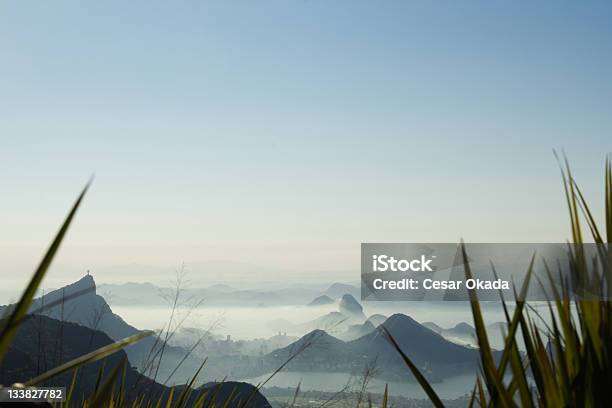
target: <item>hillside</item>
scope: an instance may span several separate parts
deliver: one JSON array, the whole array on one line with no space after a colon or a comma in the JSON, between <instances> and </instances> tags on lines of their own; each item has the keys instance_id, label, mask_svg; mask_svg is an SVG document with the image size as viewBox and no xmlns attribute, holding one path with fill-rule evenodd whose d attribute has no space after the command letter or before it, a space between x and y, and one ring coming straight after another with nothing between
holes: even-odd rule
<instances>
[{"instance_id":1,"label":"hillside","mask_svg":"<svg viewBox=\"0 0 612 408\"><path fill-rule=\"evenodd\" d=\"M45 294L41 297L34 300L30 308L31 312L44 308L41 314L58 320L75 323L104 333L114 340L119 340L141 332L137 328L129 324L118 315L114 313L104 298L97 293L96 283L92 275L86 275L77 281L64 287ZM155 338L146 338L140 342L130 346L125 349L131 364L138 367L142 366L144 361L155 344ZM166 347L165 353L177 359L181 358L186 353L183 349L176 347Z\"/></svg>"},{"instance_id":2,"label":"hillside","mask_svg":"<svg viewBox=\"0 0 612 408\"><path fill-rule=\"evenodd\" d=\"M381 378L398 379L409 379L411 376L395 350L385 337L382 327L373 328L370 323L366 328L369 333L354 340L345 342L328 334L321 330L315 330L289 346L272 352L265 356L260 368L266 370L280 365L290 356L298 350L303 350L286 366L289 371L301 371L360 372L366 364L376 361ZM395 314L387 319L383 325L394 337L404 352L423 370L424 374L434 381L463 373L476 372L478 360L478 351L446 340L440 335L420 324L408 316L401 314Z\"/></svg>"},{"instance_id":3,"label":"hillside","mask_svg":"<svg viewBox=\"0 0 612 408\"><path fill-rule=\"evenodd\" d=\"M363 308L359 302L352 295L347 293L343 295L339 303L339 312L350 318L351 320L364 321L366 317L363 312Z\"/></svg>"},{"instance_id":4,"label":"hillside","mask_svg":"<svg viewBox=\"0 0 612 408\"><path fill-rule=\"evenodd\" d=\"M349 341L357 339L366 335L370 333L375 330L375 326L368 320L364 324L359 324L349 325L344 332L338 334L339 338L345 341Z\"/></svg>"},{"instance_id":5,"label":"hillside","mask_svg":"<svg viewBox=\"0 0 612 408\"><path fill-rule=\"evenodd\" d=\"M141 331L124 321L121 317L114 313L104 298L97 293L96 283L91 275L87 275L79 280L62 288L46 293L42 297L34 299L30 308L30 312L42 310L40 314L62 321L75 323L94 330L90 332L91 338L84 340L91 344L99 333L104 333L113 340L119 340L138 333ZM157 342L154 337L147 337L140 342L125 348L131 365L141 369L147 366L146 360L150 360L150 352L154 347L157 351L163 343ZM186 351L179 347L166 346L164 350L164 357L160 371L161 375L169 373L174 366L173 361L178 361L185 355ZM190 372L196 370L198 365L187 362L184 368ZM2 313L9 306L1 306L0 313Z\"/></svg>"},{"instance_id":6,"label":"hillside","mask_svg":"<svg viewBox=\"0 0 612 408\"><path fill-rule=\"evenodd\" d=\"M0 384L11 384L15 382L22 382L50 369L96 349L112 343L112 339L104 333L97 331L69 322L63 322L41 315L35 315L23 322L5 358L0 365ZM102 362L98 361L87 365L80 369L75 386L75 394L79 399L81 395L92 393ZM139 391L162 392L164 387L142 376L132 367L128 364L126 368L126 384L134 385L138 382ZM105 364L109 373L111 368L128 360L125 352L121 350L107 357ZM49 380L48 385L65 386L71 382L72 373L67 373Z\"/></svg>"},{"instance_id":7,"label":"hillside","mask_svg":"<svg viewBox=\"0 0 612 408\"><path fill-rule=\"evenodd\" d=\"M451 342L431 330L420 324L410 317L402 314L394 314L386 320L383 324L409 358L418 365L428 366L435 371L454 371L463 367L475 367L478 357L478 351ZM383 328L378 327L375 331L349 343L351 347L366 351L367 355L376 355L382 365L394 363L397 359L397 351L393 349L384 335Z\"/></svg>"},{"instance_id":8,"label":"hillside","mask_svg":"<svg viewBox=\"0 0 612 408\"><path fill-rule=\"evenodd\" d=\"M475 346L477 343L475 329L467 323L463 322L458 323L454 327L446 329L439 326L432 322L424 322L424 326L441 335L448 340L455 343L470 346Z\"/></svg>"},{"instance_id":9,"label":"hillside","mask_svg":"<svg viewBox=\"0 0 612 408\"><path fill-rule=\"evenodd\" d=\"M333 304L334 300L330 297L326 295L321 295L312 300L308 305L309 306L316 306Z\"/></svg>"},{"instance_id":10,"label":"hillside","mask_svg":"<svg viewBox=\"0 0 612 408\"><path fill-rule=\"evenodd\" d=\"M350 294L355 297L359 297L361 293L360 289L352 285L340 283L334 283L323 293L332 298L339 298L345 294Z\"/></svg>"},{"instance_id":11,"label":"hillside","mask_svg":"<svg viewBox=\"0 0 612 408\"><path fill-rule=\"evenodd\" d=\"M113 342L111 338L104 333L71 322L61 321L42 315L33 315L22 323L12 344L0 365L0 384L12 384L16 382L23 382L59 365ZM236 408L240 406L240 401L253 394L249 407L262 408L270 408L270 404L251 384L235 382L221 384L209 383L194 391L188 402L193 403L203 391L209 394L209 399L214 395L215 402L225 402L232 392L236 400L227 407ZM122 349L100 361L88 364L80 368L76 379L74 395L76 401L80 401L82 396L92 394L101 368L104 366L104 372L109 373L115 367L127 361L127 354ZM171 389L142 375L128 363L125 369L125 388L128 401L133 401L140 395L147 395L156 400L161 396L168 396ZM69 372L49 380L45 385L52 386L66 386L71 383L73 373ZM184 385L176 388L183 389Z\"/></svg>"}]
</instances>

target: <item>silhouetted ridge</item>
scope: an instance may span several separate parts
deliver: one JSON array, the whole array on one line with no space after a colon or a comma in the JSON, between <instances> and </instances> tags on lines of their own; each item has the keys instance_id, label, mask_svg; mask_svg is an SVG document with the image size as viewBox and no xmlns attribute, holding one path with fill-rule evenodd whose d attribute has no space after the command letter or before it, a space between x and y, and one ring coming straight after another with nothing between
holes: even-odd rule
<instances>
[{"instance_id":1,"label":"silhouetted ridge","mask_svg":"<svg viewBox=\"0 0 612 408\"><path fill-rule=\"evenodd\" d=\"M94 330L94 334L102 332L114 340L119 340L140 333L141 331L123 320L120 316L114 313L104 298L96 293L96 284L92 275L86 275L77 281L58 289L46 293L41 297L34 299L30 307L30 313L42 310L40 314L62 321L75 323ZM140 367L152 348L156 343L154 337L148 337L137 343L126 347L125 350L132 365ZM168 358L168 362L172 359L180 359L187 352L181 348L166 345L164 353ZM5 307L0 308L0 314L4 311ZM158 343L156 347L161 347Z\"/></svg>"},{"instance_id":2,"label":"silhouetted ridge","mask_svg":"<svg viewBox=\"0 0 612 408\"><path fill-rule=\"evenodd\" d=\"M197 389L200 391L206 392L207 396L204 400L204 407L212 406L233 408L245 406L251 408L270 408L272 407L265 397L251 384L242 382L227 381L220 383L208 383ZM229 399L233 400L231 404L225 405ZM244 405L247 401L248 399L248 404Z\"/></svg>"},{"instance_id":3,"label":"silhouetted ridge","mask_svg":"<svg viewBox=\"0 0 612 408\"><path fill-rule=\"evenodd\" d=\"M471 365L477 363L478 351L450 342L437 333L420 324L411 317L401 314L394 314L385 321L382 326L391 334L405 354L418 364L445 366L468 363ZM374 332L352 342L354 346L365 349L370 349L379 355L381 363L394 361L397 357L397 351L390 345L382 327L378 327Z\"/></svg>"},{"instance_id":4,"label":"silhouetted ridge","mask_svg":"<svg viewBox=\"0 0 612 408\"><path fill-rule=\"evenodd\" d=\"M426 376L434 381L464 373L474 372L478 365L478 350L453 343L408 316L401 314L395 314L388 318L381 327L373 328L373 324L368 322L360 327L355 325L354 330L372 330L371 332L352 341L344 342L321 330L314 330L287 347L273 351L265 356L261 368L264 372L279 366L290 356L300 350L300 354L287 365L288 370L299 371L353 372L364 368L365 364L376 361L377 367L381 367L381 375L386 378L400 380L406 378L406 368L397 351L390 343L385 333L385 328L389 331L405 354L422 369Z\"/></svg>"},{"instance_id":5,"label":"silhouetted ridge","mask_svg":"<svg viewBox=\"0 0 612 408\"><path fill-rule=\"evenodd\" d=\"M24 382L46 371L101 347L111 344L113 340L105 334L74 323L60 321L41 315L36 315L21 324L13 341L0 365L0 384L12 384L16 382ZM210 398L210 390L215 387L217 405L232 408L240 407L239 402L253 395L247 407L260 408L270 408L268 401L250 384L238 382L230 382L217 388L217 384L207 384L200 388L191 392L186 402L186 406L194 406L196 400L205 393ZM171 389L137 373L135 368L127 363L119 381L124 381L126 397L125 406L129 406L141 395L147 396L155 401L161 396L161 406L166 406L166 401ZM101 367L105 366L105 374L113 370L117 365L122 366L127 358L124 350L119 350L102 360L86 364L79 368L74 390L73 401L81 401L84 396L91 396L94 392ZM66 372L46 381L45 386L66 386L72 383L73 372ZM225 404L232 391L237 398L230 404ZM183 390L186 385L177 385L176 389Z\"/></svg>"},{"instance_id":6,"label":"silhouetted ridge","mask_svg":"<svg viewBox=\"0 0 612 408\"><path fill-rule=\"evenodd\" d=\"M317 306L322 305L333 304L334 300L328 296L326 295L321 295L311 301L308 305L309 306Z\"/></svg>"},{"instance_id":7,"label":"silhouetted ridge","mask_svg":"<svg viewBox=\"0 0 612 408\"><path fill-rule=\"evenodd\" d=\"M360 293L360 289L354 286L346 284L340 283L334 283L323 293L332 298L338 298L344 294L349 293L356 296Z\"/></svg>"},{"instance_id":8,"label":"silhouetted ridge","mask_svg":"<svg viewBox=\"0 0 612 408\"><path fill-rule=\"evenodd\" d=\"M470 334L475 334L475 330L472 326L465 322L460 322L454 326L453 330L459 333Z\"/></svg>"},{"instance_id":9,"label":"silhouetted ridge","mask_svg":"<svg viewBox=\"0 0 612 408\"><path fill-rule=\"evenodd\" d=\"M347 293L343 295L340 301L339 306L339 311L343 314L350 318L356 319L365 320L365 316L361 305L352 295Z\"/></svg>"}]
</instances>

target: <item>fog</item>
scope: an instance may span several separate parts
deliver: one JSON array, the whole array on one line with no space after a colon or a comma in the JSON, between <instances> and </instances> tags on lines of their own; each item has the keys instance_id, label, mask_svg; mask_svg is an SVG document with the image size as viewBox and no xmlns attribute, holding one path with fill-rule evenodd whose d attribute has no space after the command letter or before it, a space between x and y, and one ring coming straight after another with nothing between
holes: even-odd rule
<instances>
[{"instance_id":1,"label":"fog","mask_svg":"<svg viewBox=\"0 0 612 408\"><path fill-rule=\"evenodd\" d=\"M322 306L232 307L200 307L194 310L188 309L178 309L178 317L175 322L185 317L182 327L194 327L206 330L210 329L215 335L228 335L237 340L245 340L271 337L281 331L289 335L300 336L306 334L306 330L294 326L313 320L327 313L338 310L336 304ZM389 305L384 302L363 302L365 315L380 314L389 316L395 313L405 313L420 322L432 321L443 327L452 327L461 322L473 323L469 305L465 302L415 302ZM171 308L165 307L115 306L111 303L112 310L130 324L141 329L158 329L167 325L171 314ZM488 324L503 320L503 316L498 303L483 307ZM329 328L330 334L334 335L334 328Z\"/></svg>"}]
</instances>

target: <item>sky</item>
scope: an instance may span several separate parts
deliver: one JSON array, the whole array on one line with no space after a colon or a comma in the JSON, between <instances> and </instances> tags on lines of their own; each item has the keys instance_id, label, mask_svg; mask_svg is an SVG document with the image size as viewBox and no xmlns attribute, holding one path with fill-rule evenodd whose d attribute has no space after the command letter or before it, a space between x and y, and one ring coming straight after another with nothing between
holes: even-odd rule
<instances>
[{"instance_id":1,"label":"sky","mask_svg":"<svg viewBox=\"0 0 612 408\"><path fill-rule=\"evenodd\" d=\"M359 243L364 242L457 242L461 237L472 242L560 242L570 236L559 171L552 149L565 150L578 180L598 214L602 214L604 157L612 150L612 5L608 2L246 1L56 1L52 2L8 1L0 3L0 254L4 290L15 290L29 277L76 196L93 173L96 177L45 285L56 286L78 279L89 268L100 282L166 281L183 261L196 285L223 281L316 282L359 279Z\"/></svg>"}]
</instances>

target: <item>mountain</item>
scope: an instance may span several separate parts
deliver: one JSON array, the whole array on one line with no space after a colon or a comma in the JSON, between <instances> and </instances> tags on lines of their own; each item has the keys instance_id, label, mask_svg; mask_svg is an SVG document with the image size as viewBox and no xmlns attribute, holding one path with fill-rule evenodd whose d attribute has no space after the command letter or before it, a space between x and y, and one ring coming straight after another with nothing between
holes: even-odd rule
<instances>
[{"instance_id":1,"label":"mountain","mask_svg":"<svg viewBox=\"0 0 612 408\"><path fill-rule=\"evenodd\" d=\"M316 306L332 304L335 303L333 299L326 295L321 295L312 300L308 305L309 306Z\"/></svg>"},{"instance_id":2,"label":"mountain","mask_svg":"<svg viewBox=\"0 0 612 408\"><path fill-rule=\"evenodd\" d=\"M505 339L505 335L508 331L508 324L505 322L495 322L487 325L487 333L492 347L500 349L504 348ZM519 348L523 349L525 345L521 342L519 342Z\"/></svg>"},{"instance_id":3,"label":"mountain","mask_svg":"<svg viewBox=\"0 0 612 408\"><path fill-rule=\"evenodd\" d=\"M321 329L336 334L344 338L343 334L348 330L350 324L361 326L365 319L362 307L352 295L345 293L338 305L339 312L331 312L313 320L301 324L293 325L291 329L304 332L319 329ZM347 338L351 338L358 333L357 327L350 330L353 334L347 334ZM324 295L314 300L322 298Z\"/></svg>"},{"instance_id":4,"label":"mountain","mask_svg":"<svg viewBox=\"0 0 612 408\"><path fill-rule=\"evenodd\" d=\"M374 325L376 327L377 327L382 324L386 321L387 317L381 314L375 314L368 317L367 321L368 321Z\"/></svg>"},{"instance_id":5,"label":"mountain","mask_svg":"<svg viewBox=\"0 0 612 408\"><path fill-rule=\"evenodd\" d=\"M461 322L456 325L453 329L456 333L459 333L471 335L475 335L475 330L472 326L465 322Z\"/></svg>"},{"instance_id":6,"label":"mountain","mask_svg":"<svg viewBox=\"0 0 612 408\"><path fill-rule=\"evenodd\" d=\"M293 357L287 368L292 371L338 371L333 369L335 369L338 361L346 362L349 357L350 352L346 345L346 343L328 334L322 330L314 330L288 346L280 349L275 350L264 357L262 368L266 371L273 370L281 364Z\"/></svg>"},{"instance_id":7,"label":"mountain","mask_svg":"<svg viewBox=\"0 0 612 408\"><path fill-rule=\"evenodd\" d=\"M218 292L227 293L232 292L237 290L228 285L224 284L217 284L209 286L205 289L209 291L214 291Z\"/></svg>"},{"instance_id":8,"label":"mountain","mask_svg":"<svg viewBox=\"0 0 612 408\"><path fill-rule=\"evenodd\" d=\"M446 329L439 326L432 322L426 322L422 325L441 335L448 340L455 343L470 346L475 346L477 342L475 329L467 323L461 322L451 328Z\"/></svg>"},{"instance_id":9,"label":"mountain","mask_svg":"<svg viewBox=\"0 0 612 408\"><path fill-rule=\"evenodd\" d=\"M113 340L118 340L141 332L140 330L124 321L121 317L114 313L103 297L97 294L97 290L94 278L89 274L79 280L62 288L46 293L42 297L34 299L30 308L30 313L40 310L39 314L61 321L70 322L92 329L92 336L99 332L106 334ZM137 343L124 348L131 364L141 369L146 366L145 360L149 357L152 349L158 350L164 342L156 342L155 337L148 337ZM185 349L165 345L164 350L164 360L160 369L162 375L170 369L166 364L170 365L171 361L179 361L186 353ZM184 369L194 370L198 367L190 366L188 362ZM0 307L0 314L4 309L10 306ZM86 340L91 343L94 339Z\"/></svg>"},{"instance_id":10,"label":"mountain","mask_svg":"<svg viewBox=\"0 0 612 408\"><path fill-rule=\"evenodd\" d=\"M343 329L343 327L348 319L347 316L339 312L331 312L327 314L315 319L302 324L294 325L293 328L302 331L310 331L319 329L324 330L330 332L335 332Z\"/></svg>"},{"instance_id":11,"label":"mountain","mask_svg":"<svg viewBox=\"0 0 612 408\"><path fill-rule=\"evenodd\" d=\"M431 330L420 324L410 317L402 314L394 314L386 320L383 326L393 337L405 353L418 365L423 364L442 367L467 363L471 365L476 364L478 357L478 351L451 342ZM379 362L391 362L397 360L397 351L392 348L384 335L383 327L379 327L373 332L352 342L352 346L362 349L368 349L379 356Z\"/></svg>"},{"instance_id":12,"label":"mountain","mask_svg":"<svg viewBox=\"0 0 612 408\"><path fill-rule=\"evenodd\" d=\"M97 293L110 300L117 305L144 305L154 303L159 303L161 299L160 294L164 289L147 282L138 283L136 282L128 282L121 284L102 284L97 286Z\"/></svg>"},{"instance_id":13,"label":"mountain","mask_svg":"<svg viewBox=\"0 0 612 408\"><path fill-rule=\"evenodd\" d=\"M298 371L354 372L362 370L366 364L375 361L381 377L394 380L403 380L412 378L404 363L386 337L383 327L377 327L367 334L356 339L346 342L332 336L321 330L315 330L289 346L272 352L265 356L259 367L265 372L285 362L287 358L297 351L301 351L287 366L287 370ZM383 325L392 335L402 350L422 371L430 380L436 381L463 373L476 373L479 357L478 350L453 343L404 314L395 314L388 318Z\"/></svg>"},{"instance_id":14,"label":"mountain","mask_svg":"<svg viewBox=\"0 0 612 408\"><path fill-rule=\"evenodd\" d=\"M106 334L74 323L64 322L41 315L32 315L21 324L7 354L0 365L0 384L11 384L17 382L23 382L54 367L99 348L112 343L112 339ZM98 373L103 363L99 361L94 363L88 364L79 369L79 373L75 386L76 400L80 400L82 393L89 394L93 391ZM143 391L160 392L164 387L142 376L129 363L126 367L126 384L133 385L138 381ZM106 357L105 365L110 368L127 361L127 354L121 350ZM49 380L48 385L63 386L71 383L73 373L66 373Z\"/></svg>"},{"instance_id":15,"label":"mountain","mask_svg":"<svg viewBox=\"0 0 612 408\"><path fill-rule=\"evenodd\" d=\"M236 408L241 407L243 402L245 407L264 408L273 408L264 396L253 385L246 383L231 381L217 383L208 383L199 388L198 391L206 393L203 406L206 407L226 407L225 403L229 398L233 402L227 407Z\"/></svg>"},{"instance_id":16,"label":"mountain","mask_svg":"<svg viewBox=\"0 0 612 408\"><path fill-rule=\"evenodd\" d=\"M139 330L125 322L122 318L114 313L103 297L97 294L95 281L91 275L87 275L76 282L47 293L41 297L33 300L30 309L32 311L44 308L41 314L57 319L77 323L93 329L102 331L115 340L139 333Z\"/></svg>"},{"instance_id":17,"label":"mountain","mask_svg":"<svg viewBox=\"0 0 612 408\"><path fill-rule=\"evenodd\" d=\"M345 294L350 294L355 297L359 297L361 292L360 289L352 285L340 283L334 283L323 293L330 297L335 299L340 297Z\"/></svg>"},{"instance_id":18,"label":"mountain","mask_svg":"<svg viewBox=\"0 0 612 408\"><path fill-rule=\"evenodd\" d=\"M248 307L259 306L300 305L305 304L321 293L319 289L292 287L273 289L259 289L239 290L223 284L219 284L203 288L192 287L186 288L181 288L181 293L184 298L205 299L207 306L239 306ZM108 298L115 305L124 305L128 306L135 305L141 306L152 305L158 306L167 304L163 297L174 293L175 288L167 287L161 287L148 283L126 283L124 284L103 284L99 286L98 292Z\"/></svg>"},{"instance_id":19,"label":"mountain","mask_svg":"<svg viewBox=\"0 0 612 408\"><path fill-rule=\"evenodd\" d=\"M374 331L376 328L369 320L362 324L349 325L346 330L337 336L344 341L349 341L357 339L366 335Z\"/></svg>"},{"instance_id":20,"label":"mountain","mask_svg":"<svg viewBox=\"0 0 612 408\"><path fill-rule=\"evenodd\" d=\"M335 300L347 293L358 299L361 295L360 288L351 285L340 283L335 283L322 292L322 285L294 285L288 286L270 285L240 290L225 284L217 284L206 287L196 287L182 288L182 292L185 298L206 299L206 306L240 306L245 307L264 306L299 305L307 304L317 297L323 295ZM131 282L122 284L99 284L98 293L102 295L113 305L123 305L127 306L134 305L142 306L151 305L167 305L161 295L165 293L172 293L174 288L157 286L146 282L140 283Z\"/></svg>"},{"instance_id":21,"label":"mountain","mask_svg":"<svg viewBox=\"0 0 612 408\"><path fill-rule=\"evenodd\" d=\"M435 332L439 334L444 330L444 329L433 322L423 322L422 325Z\"/></svg>"},{"instance_id":22,"label":"mountain","mask_svg":"<svg viewBox=\"0 0 612 408\"><path fill-rule=\"evenodd\" d=\"M62 321L38 314L28 316L21 324L14 339L0 364L0 384L12 384L18 382L24 382L44 372L97 349L113 343L113 339L104 333L72 322ZM75 381L74 400L80 401L83 395L91 395L96 385L101 367L108 374L119 365L127 364L119 378L124 378L128 402L137 400L140 395L150 396L155 401L162 395L161 405L165 406L165 399L171 389L140 374L128 361L128 356L124 350L119 350L102 360L80 367ZM223 384L209 383L193 391L187 402L188 407L193 405L198 397L205 392L209 399L214 397L220 407L239 408L240 402L252 395L247 407L264 408L271 408L267 400L250 384L239 382L227 382ZM73 372L68 372L52 378L44 384L51 386L66 386L72 383ZM229 405L223 405L232 392L235 398ZM184 389L186 385L178 385L175 390L175 397L178 390ZM186 378L193 376L197 370L193 369ZM167 378L160 375L161 379Z\"/></svg>"},{"instance_id":23,"label":"mountain","mask_svg":"<svg viewBox=\"0 0 612 408\"><path fill-rule=\"evenodd\" d=\"M341 299L339 305L339 312L345 315L352 319L357 319L362 321L366 318L363 312L363 309L361 305L351 294L344 294Z\"/></svg>"}]
</instances>

